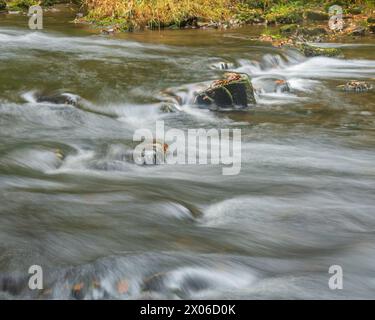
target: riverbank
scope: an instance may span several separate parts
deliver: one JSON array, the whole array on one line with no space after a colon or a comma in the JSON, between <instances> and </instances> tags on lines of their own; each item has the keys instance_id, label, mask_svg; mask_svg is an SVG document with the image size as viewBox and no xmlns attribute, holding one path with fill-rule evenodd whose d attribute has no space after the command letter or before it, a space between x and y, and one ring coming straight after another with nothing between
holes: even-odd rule
<instances>
[{"instance_id":1,"label":"riverbank","mask_svg":"<svg viewBox=\"0 0 375 320\"><path fill-rule=\"evenodd\" d=\"M87 22L98 26L109 27L113 32L120 31L129 31L147 29L182 29L191 28L195 29L220 28L229 28L238 27L246 24L283 25L292 25L297 28L301 25L306 25L312 23L321 23L328 27L328 22L331 17L328 12L332 5L341 5L343 12L343 18L346 22L342 33L350 33L360 27L362 32L375 32L375 5L369 1L313 1L306 3L298 2L268 1L202 0L192 2L188 0L178 1L173 0L163 1L155 1L152 5L147 1L130 1L125 4L121 1L117 0L100 1L94 0L84 0L86 14L78 18L77 22ZM280 33L279 38L286 35L284 31ZM288 29L284 27L281 31Z\"/></svg>"},{"instance_id":2,"label":"riverbank","mask_svg":"<svg viewBox=\"0 0 375 320\"><path fill-rule=\"evenodd\" d=\"M192 2L187 0L181 1L155 1L152 5L147 1L132 1L124 2L117 0L98 1L94 0L45 0L41 2L36 0L0 0L0 12L18 13L26 11L29 6L40 3L46 10L53 11L63 3L73 5L78 13L73 23L89 25L105 34L128 31L134 31L146 29L156 30L165 29L223 29L239 27L245 25L256 25L273 26L257 38L262 41L269 41L277 46L287 43L293 43L296 39L311 40L317 42L350 36L362 36L375 33L375 5L369 1L311 1L305 5L300 2L283 3L279 1L262 1L258 2L250 1L219 0L209 1L203 0ZM340 4L343 10L343 17L344 25L342 30L335 32L329 27L329 8L335 4Z\"/></svg>"}]
</instances>

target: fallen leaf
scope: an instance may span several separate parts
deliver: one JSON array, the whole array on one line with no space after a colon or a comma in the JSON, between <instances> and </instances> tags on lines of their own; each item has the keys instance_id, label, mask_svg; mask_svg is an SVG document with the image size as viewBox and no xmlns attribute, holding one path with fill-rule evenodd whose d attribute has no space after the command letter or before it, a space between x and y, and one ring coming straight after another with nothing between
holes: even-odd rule
<instances>
[{"instance_id":1,"label":"fallen leaf","mask_svg":"<svg viewBox=\"0 0 375 320\"><path fill-rule=\"evenodd\" d=\"M80 283L78 283L73 286L73 291L79 291L83 289L84 285L84 283L82 282Z\"/></svg>"}]
</instances>

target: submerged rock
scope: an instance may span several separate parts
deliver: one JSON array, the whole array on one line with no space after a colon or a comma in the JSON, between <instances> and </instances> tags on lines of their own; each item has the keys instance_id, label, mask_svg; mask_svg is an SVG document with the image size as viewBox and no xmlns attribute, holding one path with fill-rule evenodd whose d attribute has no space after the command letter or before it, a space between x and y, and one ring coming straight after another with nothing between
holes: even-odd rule
<instances>
[{"instance_id":1,"label":"submerged rock","mask_svg":"<svg viewBox=\"0 0 375 320\"><path fill-rule=\"evenodd\" d=\"M67 93L61 93L63 94L43 95L39 95L36 97L36 101L39 102L46 102L56 104L67 104L75 106L77 106L80 99L80 97L76 95Z\"/></svg>"},{"instance_id":2,"label":"submerged rock","mask_svg":"<svg viewBox=\"0 0 375 320\"><path fill-rule=\"evenodd\" d=\"M161 100L160 111L166 113L181 111L181 107L183 103L182 97L180 96L175 92L174 93L171 89L167 89L160 92L158 98Z\"/></svg>"},{"instance_id":3,"label":"submerged rock","mask_svg":"<svg viewBox=\"0 0 375 320\"><path fill-rule=\"evenodd\" d=\"M301 43L296 45L297 49L301 52L307 57L323 56L330 57L334 57L339 55L342 53L341 50L334 48L325 48L309 45L305 43Z\"/></svg>"},{"instance_id":4,"label":"submerged rock","mask_svg":"<svg viewBox=\"0 0 375 320\"><path fill-rule=\"evenodd\" d=\"M370 84L364 81L360 81L352 80L343 85L339 85L338 87L347 92L365 92L369 91L373 89L373 86Z\"/></svg>"},{"instance_id":5,"label":"submerged rock","mask_svg":"<svg viewBox=\"0 0 375 320\"><path fill-rule=\"evenodd\" d=\"M256 80L253 85L256 92L261 94L264 93L275 93L290 92L290 86L286 79L282 79L274 77L261 77Z\"/></svg>"},{"instance_id":6,"label":"submerged rock","mask_svg":"<svg viewBox=\"0 0 375 320\"><path fill-rule=\"evenodd\" d=\"M207 89L197 94L195 100L195 104L209 106L213 105L221 108L225 108L238 106L245 109L250 104L255 104L254 90L249 78L246 74L232 73L228 73L224 75L224 79L214 81Z\"/></svg>"},{"instance_id":7,"label":"submerged rock","mask_svg":"<svg viewBox=\"0 0 375 320\"><path fill-rule=\"evenodd\" d=\"M229 62L221 61L222 62L215 63L210 66L213 69L221 70L225 70L232 69L234 66L234 64Z\"/></svg>"},{"instance_id":8,"label":"submerged rock","mask_svg":"<svg viewBox=\"0 0 375 320\"><path fill-rule=\"evenodd\" d=\"M166 154L168 150L169 146L167 144L154 140L153 143L148 144L143 147L142 150L137 150L141 152L137 155L134 155L138 158L133 159L136 164L141 165L155 165L164 163L166 159Z\"/></svg>"},{"instance_id":9,"label":"submerged rock","mask_svg":"<svg viewBox=\"0 0 375 320\"><path fill-rule=\"evenodd\" d=\"M163 102L160 107L160 111L164 113L173 113L179 111L180 111L180 109L177 105L170 102Z\"/></svg>"}]
</instances>

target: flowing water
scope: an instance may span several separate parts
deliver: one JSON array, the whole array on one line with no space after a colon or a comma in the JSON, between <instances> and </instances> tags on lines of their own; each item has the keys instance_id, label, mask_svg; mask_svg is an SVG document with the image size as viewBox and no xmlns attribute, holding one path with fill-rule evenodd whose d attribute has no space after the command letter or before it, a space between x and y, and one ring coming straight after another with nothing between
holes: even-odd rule
<instances>
[{"instance_id":1,"label":"flowing water","mask_svg":"<svg viewBox=\"0 0 375 320\"><path fill-rule=\"evenodd\" d=\"M279 49L251 40L262 29L253 27L228 30L149 31L111 36L98 35L98 31L69 23L75 13L47 14L43 31L29 31L26 15L0 15L0 297L24 299L117 298L121 299L166 298L200 299L373 298L375 290L375 92L346 93L335 87L352 79L373 81L375 77L375 38L371 36L325 45L343 48L344 58L305 58L292 49ZM164 120L166 128L226 128L242 130L242 167L239 175L223 176L221 165L177 165L139 166L125 159L135 145L132 138L136 128L155 128L156 120ZM216 67L223 61L230 63L231 70L248 73L255 88L263 88L268 77L287 79L292 92L272 92L258 90L256 105L249 110L219 112L199 108L191 104L192 93L203 84L221 77L224 72ZM56 92L78 95L85 101L84 107L36 101L37 92L49 94ZM42 265L44 277L44 290L30 291L27 285L30 265ZM176 112L162 113L160 92L167 89L183 102ZM329 269L332 265L342 266L344 290L329 290Z\"/></svg>"}]
</instances>

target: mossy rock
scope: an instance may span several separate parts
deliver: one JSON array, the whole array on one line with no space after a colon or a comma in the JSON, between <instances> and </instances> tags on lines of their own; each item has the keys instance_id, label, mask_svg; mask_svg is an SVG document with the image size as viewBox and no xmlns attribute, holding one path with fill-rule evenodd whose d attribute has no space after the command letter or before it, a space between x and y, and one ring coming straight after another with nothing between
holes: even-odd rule
<instances>
[{"instance_id":1,"label":"mossy rock","mask_svg":"<svg viewBox=\"0 0 375 320\"><path fill-rule=\"evenodd\" d=\"M303 43L301 44L297 45L298 50L303 53L306 57L313 57L318 56L333 57L338 56L342 54L342 51L338 49L334 48L325 48L313 46Z\"/></svg>"},{"instance_id":2,"label":"mossy rock","mask_svg":"<svg viewBox=\"0 0 375 320\"><path fill-rule=\"evenodd\" d=\"M305 10L305 17L307 20L316 21L325 21L329 20L329 16L326 12L320 11L311 10L307 10L306 12Z\"/></svg>"},{"instance_id":3,"label":"mossy rock","mask_svg":"<svg viewBox=\"0 0 375 320\"><path fill-rule=\"evenodd\" d=\"M253 87L249 78L246 74L232 73L226 74L224 79L214 81L209 88L197 94L194 102L199 105L210 106L216 106L220 108L233 108L237 106L244 108L248 107L249 104L256 104Z\"/></svg>"},{"instance_id":4,"label":"mossy rock","mask_svg":"<svg viewBox=\"0 0 375 320\"><path fill-rule=\"evenodd\" d=\"M298 29L298 34L300 34L306 36L314 36L325 35L327 34L327 30L325 28L321 27L313 27L309 28L307 27L303 27Z\"/></svg>"},{"instance_id":5,"label":"mossy rock","mask_svg":"<svg viewBox=\"0 0 375 320\"><path fill-rule=\"evenodd\" d=\"M6 10L7 5L5 1L4 0L0 0L0 11L2 11Z\"/></svg>"},{"instance_id":6,"label":"mossy rock","mask_svg":"<svg viewBox=\"0 0 375 320\"><path fill-rule=\"evenodd\" d=\"M375 23L375 16L373 17L368 17L367 22L370 23Z\"/></svg>"},{"instance_id":7,"label":"mossy rock","mask_svg":"<svg viewBox=\"0 0 375 320\"><path fill-rule=\"evenodd\" d=\"M280 28L280 33L284 35L286 34L287 35L291 34L297 31L298 27L298 25L296 24L287 24L289 25L285 25L281 27Z\"/></svg>"},{"instance_id":8,"label":"mossy rock","mask_svg":"<svg viewBox=\"0 0 375 320\"><path fill-rule=\"evenodd\" d=\"M347 13L355 15L358 15L362 13L362 8L358 7L352 7L347 9Z\"/></svg>"}]
</instances>

